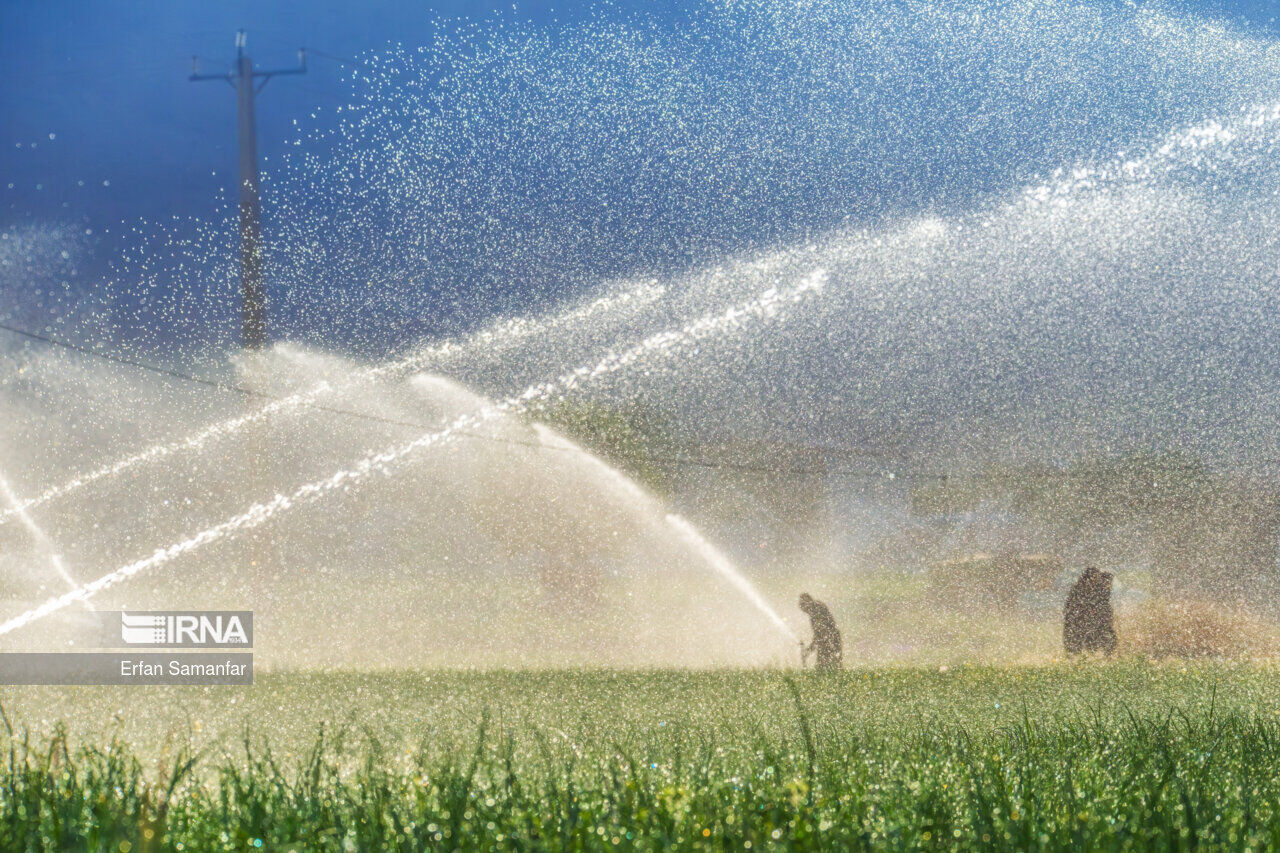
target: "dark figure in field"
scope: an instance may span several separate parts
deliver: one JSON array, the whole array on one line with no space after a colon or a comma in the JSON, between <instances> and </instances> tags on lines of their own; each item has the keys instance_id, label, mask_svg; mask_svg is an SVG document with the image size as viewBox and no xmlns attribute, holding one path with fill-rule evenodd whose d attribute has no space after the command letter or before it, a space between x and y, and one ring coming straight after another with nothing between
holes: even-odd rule
<instances>
[{"instance_id":1,"label":"dark figure in field","mask_svg":"<svg viewBox=\"0 0 1280 853\"><path fill-rule=\"evenodd\" d=\"M814 653L816 657L816 668L821 669L840 669L842 661L842 639L833 617L825 604L813 598L808 593L801 593L798 606L810 619L813 636L811 644L803 648L806 654Z\"/></svg>"},{"instance_id":2,"label":"dark figure in field","mask_svg":"<svg viewBox=\"0 0 1280 853\"><path fill-rule=\"evenodd\" d=\"M1117 642L1113 624L1113 609L1111 603L1113 574L1088 567L1067 595L1064 613L1064 647L1069 654L1078 654L1085 651L1101 651L1108 655L1115 651Z\"/></svg>"}]
</instances>

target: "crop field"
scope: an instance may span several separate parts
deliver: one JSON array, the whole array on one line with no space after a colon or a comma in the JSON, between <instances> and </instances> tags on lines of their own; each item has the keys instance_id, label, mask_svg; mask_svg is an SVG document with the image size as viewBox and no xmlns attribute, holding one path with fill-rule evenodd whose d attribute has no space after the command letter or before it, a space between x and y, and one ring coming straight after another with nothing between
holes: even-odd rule
<instances>
[{"instance_id":1,"label":"crop field","mask_svg":"<svg viewBox=\"0 0 1280 853\"><path fill-rule=\"evenodd\" d=\"M842 673L601 671L271 674L250 688L26 689L3 693L8 731L0 757L0 849L121 850L706 849L821 849L964 850L1275 849L1280 843L1280 671L1263 664L1119 662L1004 668L972 667L850 670Z\"/></svg>"}]
</instances>

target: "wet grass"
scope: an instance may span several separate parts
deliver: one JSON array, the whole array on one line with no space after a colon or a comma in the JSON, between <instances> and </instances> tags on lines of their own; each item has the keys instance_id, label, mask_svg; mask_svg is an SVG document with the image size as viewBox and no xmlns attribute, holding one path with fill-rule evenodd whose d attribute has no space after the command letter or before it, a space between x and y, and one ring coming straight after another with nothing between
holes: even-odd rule
<instances>
[{"instance_id":1,"label":"wet grass","mask_svg":"<svg viewBox=\"0 0 1280 853\"><path fill-rule=\"evenodd\" d=\"M667 849L749 850L758 848L960 850L1277 849L1280 837L1280 673L1267 666L1130 663L1035 668L855 671L841 674L609 672L303 674L270 676L245 691L108 693L106 705L133 698L138 707L181 707L177 716L154 716L148 729L91 729L102 693L88 690L12 694L0 760L0 849L178 850ZM192 714L227 709L222 731L197 737ZM303 716L308 735L278 726L282 715ZM46 723L24 722L38 706Z\"/></svg>"}]
</instances>

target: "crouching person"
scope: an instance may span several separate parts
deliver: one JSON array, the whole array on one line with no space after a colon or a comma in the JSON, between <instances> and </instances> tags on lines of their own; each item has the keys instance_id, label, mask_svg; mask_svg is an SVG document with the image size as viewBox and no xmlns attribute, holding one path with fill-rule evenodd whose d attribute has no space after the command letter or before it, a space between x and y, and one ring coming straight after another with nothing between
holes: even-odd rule
<instances>
[{"instance_id":1,"label":"crouching person","mask_svg":"<svg viewBox=\"0 0 1280 853\"><path fill-rule=\"evenodd\" d=\"M820 670L832 670L842 668L842 638L831 612L825 604L815 599L807 593L801 593L798 606L810 619L813 638L810 644L804 647L805 655L811 654L815 655L816 667Z\"/></svg>"}]
</instances>

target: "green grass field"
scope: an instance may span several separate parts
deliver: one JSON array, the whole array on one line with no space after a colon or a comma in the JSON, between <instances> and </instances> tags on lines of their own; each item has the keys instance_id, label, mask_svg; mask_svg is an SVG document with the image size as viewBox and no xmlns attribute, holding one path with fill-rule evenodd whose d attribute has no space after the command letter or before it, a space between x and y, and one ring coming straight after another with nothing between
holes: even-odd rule
<instances>
[{"instance_id":1,"label":"green grass field","mask_svg":"<svg viewBox=\"0 0 1280 853\"><path fill-rule=\"evenodd\" d=\"M1045 667L855 670L832 676L774 672L567 672L272 674L250 688L29 688L1 693L12 734L0 752L0 850L113 850L716 849L1277 849L1280 839L1280 670L1261 664L1086 663Z\"/></svg>"}]
</instances>

